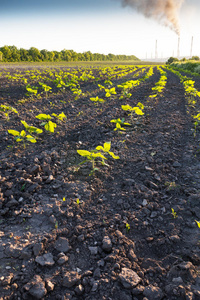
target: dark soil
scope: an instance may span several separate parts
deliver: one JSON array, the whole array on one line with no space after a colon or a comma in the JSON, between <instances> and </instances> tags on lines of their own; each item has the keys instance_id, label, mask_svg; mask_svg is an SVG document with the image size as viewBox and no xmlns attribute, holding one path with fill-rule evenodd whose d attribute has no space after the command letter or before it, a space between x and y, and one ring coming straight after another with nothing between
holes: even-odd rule
<instances>
[{"instance_id":1,"label":"dark soil","mask_svg":"<svg viewBox=\"0 0 200 300\"><path fill-rule=\"evenodd\" d=\"M129 100L119 100L119 93L96 107L89 99L89 95L74 101L71 92L67 90L63 94L55 92L47 98L24 101L20 104L18 100L23 98L23 88L20 83L9 83L5 77L1 79L1 103L11 105L18 110L19 116L11 113L9 122L1 115L0 124L0 261L0 299L44 299L131 300L182 299L193 300L200 299L200 250L199 245L200 231L195 220L200 220L200 188L199 131L194 139L192 109L188 107L183 86L176 75L167 72L168 79L163 95L150 100L151 89L159 79L160 75L155 66L153 76L131 91L132 95ZM27 144L25 149L8 134L7 129L23 130L20 119L39 128L40 121L34 118L39 113L53 114L64 112L67 117L66 123L59 124L54 134L43 133L36 144ZM91 164L78 165L83 159L76 153L78 149L90 150L111 140L111 150L121 158L117 160L108 157L108 166L97 165L99 169L90 177ZM145 105L144 116L134 120L134 124L121 133L114 131L114 124L109 120L125 117L126 121L130 121L129 114L121 109L122 104L136 105L139 101ZM84 91L97 93L98 89L97 83L89 81L81 86ZM133 73L124 78L113 80L115 86L120 83L133 78ZM196 77L196 85L200 84L200 79Z\"/></svg>"}]
</instances>

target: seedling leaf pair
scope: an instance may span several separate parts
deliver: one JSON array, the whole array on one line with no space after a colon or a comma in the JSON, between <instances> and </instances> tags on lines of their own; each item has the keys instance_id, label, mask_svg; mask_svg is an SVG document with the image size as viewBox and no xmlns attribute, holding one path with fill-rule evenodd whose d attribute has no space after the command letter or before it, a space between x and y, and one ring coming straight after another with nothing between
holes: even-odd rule
<instances>
[{"instance_id":1,"label":"seedling leaf pair","mask_svg":"<svg viewBox=\"0 0 200 300\"><path fill-rule=\"evenodd\" d=\"M22 130L21 132L14 130L8 130L8 133L14 136L17 143L18 142L23 142L24 146L25 149L25 145L26 141L28 141L32 143L36 143L37 142L35 138L32 136L28 134L26 134L25 130Z\"/></svg>"},{"instance_id":2,"label":"seedling leaf pair","mask_svg":"<svg viewBox=\"0 0 200 300\"><path fill-rule=\"evenodd\" d=\"M94 102L96 102L99 103L97 102L103 103L106 101L104 99L100 99L97 95L97 97L91 97L90 100Z\"/></svg>"},{"instance_id":3,"label":"seedling leaf pair","mask_svg":"<svg viewBox=\"0 0 200 300\"><path fill-rule=\"evenodd\" d=\"M43 121L45 121L40 124L40 125L45 127L44 128L48 131L52 133L54 133L54 130L57 126L57 124L51 121L52 117L48 114L49 115L45 114L40 114L35 117L38 119ZM66 115L62 112L62 113L58 115L54 113L51 115L55 117L60 121L64 121L62 120L66 119Z\"/></svg>"},{"instance_id":4,"label":"seedling leaf pair","mask_svg":"<svg viewBox=\"0 0 200 300\"><path fill-rule=\"evenodd\" d=\"M4 113L5 116L8 121L9 119L9 113L13 112L17 114L19 114L17 110L14 108L13 107L2 104L0 106L0 112Z\"/></svg>"},{"instance_id":5,"label":"seedling leaf pair","mask_svg":"<svg viewBox=\"0 0 200 300\"><path fill-rule=\"evenodd\" d=\"M43 132L43 130L33 126L28 125L26 122L21 120L21 122L29 133L34 133L39 134Z\"/></svg>"},{"instance_id":6,"label":"seedling leaf pair","mask_svg":"<svg viewBox=\"0 0 200 300\"><path fill-rule=\"evenodd\" d=\"M106 142L102 148L102 146L98 146L94 149L96 150L86 151L88 150L77 150L77 153L82 156L87 158L83 161L80 164L80 165L85 163L89 161L92 163L92 172L91 170L90 176L97 170L99 169L95 167L95 165L96 159L100 158L101 160L102 165L106 165L105 161L107 158L101 153L108 153L111 157L115 159L119 159L119 156L117 156L112 152L110 151L111 147L111 142Z\"/></svg>"},{"instance_id":7,"label":"seedling leaf pair","mask_svg":"<svg viewBox=\"0 0 200 300\"><path fill-rule=\"evenodd\" d=\"M135 113L137 115L144 115L143 111L142 110L144 109L144 105L143 104L139 102L137 105L138 106L132 107L129 105L123 105L121 106L124 111L130 111L131 121L133 120L133 113Z\"/></svg>"}]
</instances>

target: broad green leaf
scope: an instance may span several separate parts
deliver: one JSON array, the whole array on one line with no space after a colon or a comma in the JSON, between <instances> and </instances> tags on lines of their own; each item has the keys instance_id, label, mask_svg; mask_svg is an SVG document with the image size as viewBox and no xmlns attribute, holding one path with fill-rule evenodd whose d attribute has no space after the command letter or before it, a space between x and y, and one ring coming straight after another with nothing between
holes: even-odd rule
<instances>
[{"instance_id":1,"label":"broad green leaf","mask_svg":"<svg viewBox=\"0 0 200 300\"><path fill-rule=\"evenodd\" d=\"M131 106L129 105L123 105L121 106L123 110L128 111L126 110L131 110L129 111L133 110Z\"/></svg>"},{"instance_id":2,"label":"broad green leaf","mask_svg":"<svg viewBox=\"0 0 200 300\"><path fill-rule=\"evenodd\" d=\"M104 145L104 151L107 152L110 150L111 146L111 142L105 142Z\"/></svg>"},{"instance_id":3,"label":"broad green leaf","mask_svg":"<svg viewBox=\"0 0 200 300\"><path fill-rule=\"evenodd\" d=\"M113 152L107 152L115 159L120 159L120 157L115 155Z\"/></svg>"},{"instance_id":4,"label":"broad green leaf","mask_svg":"<svg viewBox=\"0 0 200 300\"><path fill-rule=\"evenodd\" d=\"M25 121L21 120L21 122L24 126L26 128L30 127L29 126Z\"/></svg>"},{"instance_id":5,"label":"broad green leaf","mask_svg":"<svg viewBox=\"0 0 200 300\"><path fill-rule=\"evenodd\" d=\"M51 121L50 121L44 126L46 130L53 133L54 132L54 128L58 127L57 126L57 124Z\"/></svg>"},{"instance_id":6,"label":"broad green leaf","mask_svg":"<svg viewBox=\"0 0 200 300\"><path fill-rule=\"evenodd\" d=\"M51 116L46 114L40 114L35 117L38 118L40 120L50 120L51 118Z\"/></svg>"},{"instance_id":7,"label":"broad green leaf","mask_svg":"<svg viewBox=\"0 0 200 300\"><path fill-rule=\"evenodd\" d=\"M116 94L115 87L110 89L110 93L115 94Z\"/></svg>"},{"instance_id":8,"label":"broad green leaf","mask_svg":"<svg viewBox=\"0 0 200 300\"><path fill-rule=\"evenodd\" d=\"M105 96L106 97L110 97L111 96L110 92L107 92Z\"/></svg>"},{"instance_id":9,"label":"broad green leaf","mask_svg":"<svg viewBox=\"0 0 200 300\"><path fill-rule=\"evenodd\" d=\"M99 100L98 96L96 97L94 97L90 98L90 100L95 102Z\"/></svg>"},{"instance_id":10,"label":"broad green leaf","mask_svg":"<svg viewBox=\"0 0 200 300\"><path fill-rule=\"evenodd\" d=\"M126 129L122 127L121 127L120 123L116 123L116 129L115 127L114 131L119 130L125 131Z\"/></svg>"},{"instance_id":11,"label":"broad green leaf","mask_svg":"<svg viewBox=\"0 0 200 300\"><path fill-rule=\"evenodd\" d=\"M65 115L63 111L62 113L60 113L58 117L59 117L60 120L63 120L65 117L67 119L66 115Z\"/></svg>"},{"instance_id":12,"label":"broad green leaf","mask_svg":"<svg viewBox=\"0 0 200 300\"><path fill-rule=\"evenodd\" d=\"M26 139L32 143L36 143L37 142L35 138L33 136L29 135L28 136L27 134Z\"/></svg>"},{"instance_id":13,"label":"broad green leaf","mask_svg":"<svg viewBox=\"0 0 200 300\"><path fill-rule=\"evenodd\" d=\"M200 113L195 116L192 117L194 118L198 118L196 119L200 120Z\"/></svg>"},{"instance_id":14,"label":"broad green leaf","mask_svg":"<svg viewBox=\"0 0 200 300\"><path fill-rule=\"evenodd\" d=\"M139 115L144 115L144 114L140 108L136 107L133 108L136 114Z\"/></svg>"},{"instance_id":15,"label":"broad green leaf","mask_svg":"<svg viewBox=\"0 0 200 300\"><path fill-rule=\"evenodd\" d=\"M20 134L20 132L15 130L8 130L8 133L12 134L14 136L19 136Z\"/></svg>"},{"instance_id":16,"label":"broad green leaf","mask_svg":"<svg viewBox=\"0 0 200 300\"><path fill-rule=\"evenodd\" d=\"M91 153L89 151L85 150L77 150L77 153L82 156L86 157L90 157L91 155Z\"/></svg>"},{"instance_id":17,"label":"broad green leaf","mask_svg":"<svg viewBox=\"0 0 200 300\"><path fill-rule=\"evenodd\" d=\"M56 117L60 120L63 121L64 118L68 118L66 116L62 111L62 113L58 115L54 113L51 115Z\"/></svg>"},{"instance_id":18,"label":"broad green leaf","mask_svg":"<svg viewBox=\"0 0 200 300\"><path fill-rule=\"evenodd\" d=\"M26 133L23 129L20 134L21 137L25 137L26 135Z\"/></svg>"},{"instance_id":19,"label":"broad green leaf","mask_svg":"<svg viewBox=\"0 0 200 300\"><path fill-rule=\"evenodd\" d=\"M102 146L98 146L97 145L96 150L100 150L104 151L104 148Z\"/></svg>"}]
</instances>

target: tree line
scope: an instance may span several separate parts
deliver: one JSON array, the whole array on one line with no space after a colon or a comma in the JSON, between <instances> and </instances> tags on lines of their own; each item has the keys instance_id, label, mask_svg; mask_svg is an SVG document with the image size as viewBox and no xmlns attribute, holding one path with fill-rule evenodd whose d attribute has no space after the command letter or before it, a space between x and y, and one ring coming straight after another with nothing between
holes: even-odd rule
<instances>
[{"instance_id":1,"label":"tree line","mask_svg":"<svg viewBox=\"0 0 200 300\"><path fill-rule=\"evenodd\" d=\"M96 53L92 53L89 51L81 53L78 53L72 50L67 50L65 49L61 51L49 51L45 49L39 51L36 47L32 47L28 50L21 48L19 49L15 46L9 46L5 45L7 46L0 47L0 61L5 62L44 62L49 62L70 61L68 62L75 61L122 61L135 60L140 61L136 56L132 55L126 56L128 55L116 55L109 53L108 55Z\"/></svg>"}]
</instances>

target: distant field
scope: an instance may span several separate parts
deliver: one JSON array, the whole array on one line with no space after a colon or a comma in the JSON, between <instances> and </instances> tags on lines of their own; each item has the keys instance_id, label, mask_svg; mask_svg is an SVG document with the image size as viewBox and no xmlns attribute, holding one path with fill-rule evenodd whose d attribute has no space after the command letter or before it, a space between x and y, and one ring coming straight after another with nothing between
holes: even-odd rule
<instances>
[{"instance_id":1,"label":"distant field","mask_svg":"<svg viewBox=\"0 0 200 300\"><path fill-rule=\"evenodd\" d=\"M30 68L45 67L51 68L56 67L75 67L86 66L84 67L91 66L102 66L123 65L164 65L164 63L145 62L141 61L104 61L97 61L95 62L87 61L85 62L11 62L7 63L3 62L0 62L0 68L16 68L18 67L23 68L32 67Z\"/></svg>"}]
</instances>

